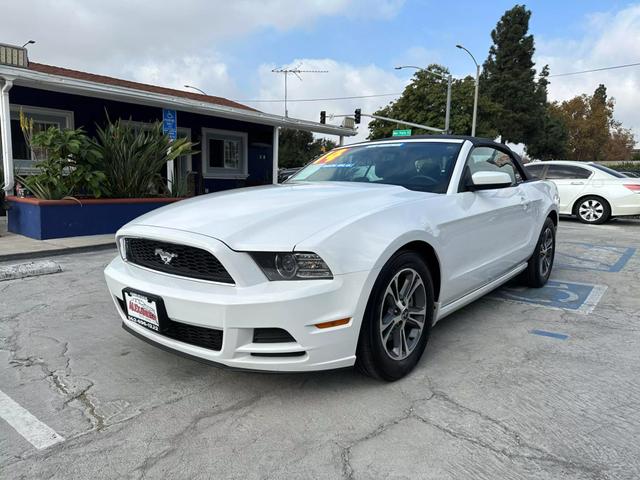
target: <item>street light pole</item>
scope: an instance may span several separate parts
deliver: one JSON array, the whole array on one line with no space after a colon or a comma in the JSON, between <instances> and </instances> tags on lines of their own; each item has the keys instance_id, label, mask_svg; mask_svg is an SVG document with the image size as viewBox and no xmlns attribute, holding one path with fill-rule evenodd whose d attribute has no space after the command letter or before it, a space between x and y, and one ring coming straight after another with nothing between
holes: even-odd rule
<instances>
[{"instance_id":1,"label":"street light pole","mask_svg":"<svg viewBox=\"0 0 640 480\"><path fill-rule=\"evenodd\" d=\"M197 87L188 85L184 85L185 88L189 88L197 91L203 95L207 95L204 91Z\"/></svg>"},{"instance_id":2,"label":"street light pole","mask_svg":"<svg viewBox=\"0 0 640 480\"><path fill-rule=\"evenodd\" d=\"M410 65L404 65L402 66L396 66L395 69L398 70L405 68L412 68L432 74L447 80L447 97L446 101L445 122L444 132L449 133L451 102L452 74L444 75L437 72L431 70L416 66Z\"/></svg>"},{"instance_id":3,"label":"street light pole","mask_svg":"<svg viewBox=\"0 0 640 480\"><path fill-rule=\"evenodd\" d=\"M471 52L466 48L459 44L456 47L465 51L472 59L476 66L476 76L475 85L474 102L472 124L472 129L471 136L475 136L476 129L477 115L478 100L479 84L480 66Z\"/></svg>"},{"instance_id":4,"label":"street light pole","mask_svg":"<svg viewBox=\"0 0 640 480\"><path fill-rule=\"evenodd\" d=\"M447 96L446 105L445 122L445 126L444 130L448 135L450 132L450 118L451 98L452 76L450 73L447 77Z\"/></svg>"},{"instance_id":5,"label":"street light pole","mask_svg":"<svg viewBox=\"0 0 640 480\"><path fill-rule=\"evenodd\" d=\"M479 88L479 84L480 66L476 64L476 81L474 97L474 103L472 123L472 136L475 136L476 131L477 117L478 102Z\"/></svg>"}]
</instances>

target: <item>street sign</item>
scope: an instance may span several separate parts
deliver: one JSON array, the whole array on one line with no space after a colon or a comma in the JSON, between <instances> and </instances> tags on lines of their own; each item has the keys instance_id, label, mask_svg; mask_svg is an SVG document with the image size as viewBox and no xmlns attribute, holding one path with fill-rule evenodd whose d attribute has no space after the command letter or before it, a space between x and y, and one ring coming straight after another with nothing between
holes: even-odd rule
<instances>
[{"instance_id":1,"label":"street sign","mask_svg":"<svg viewBox=\"0 0 640 480\"><path fill-rule=\"evenodd\" d=\"M163 133L168 136L173 141L177 139L177 113L175 110L167 109L163 109Z\"/></svg>"},{"instance_id":2,"label":"street sign","mask_svg":"<svg viewBox=\"0 0 640 480\"><path fill-rule=\"evenodd\" d=\"M397 130L393 130L392 136L396 137L397 136L411 136L412 132L412 130L410 129L395 129Z\"/></svg>"}]
</instances>

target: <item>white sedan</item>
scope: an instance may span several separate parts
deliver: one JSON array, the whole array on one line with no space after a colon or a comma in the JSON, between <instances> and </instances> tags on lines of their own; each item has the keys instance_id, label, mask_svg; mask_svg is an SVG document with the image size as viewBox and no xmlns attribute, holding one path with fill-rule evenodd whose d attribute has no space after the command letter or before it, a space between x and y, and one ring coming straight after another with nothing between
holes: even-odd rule
<instances>
[{"instance_id":1,"label":"white sedan","mask_svg":"<svg viewBox=\"0 0 640 480\"><path fill-rule=\"evenodd\" d=\"M591 224L601 224L613 217L624 216L640 215L640 179L630 177L600 164L572 161L547 161L530 163L526 165L527 170L535 177L552 181L556 184L560 197L559 209L561 214L572 215L576 216L581 222Z\"/></svg>"},{"instance_id":2,"label":"white sedan","mask_svg":"<svg viewBox=\"0 0 640 480\"><path fill-rule=\"evenodd\" d=\"M558 221L557 190L552 183L528 178L525 170L507 146L471 137L429 136L368 142L335 149L308 166L284 184L235 190L197 197L153 211L129 223L116 233L120 254L105 270L106 282L126 330L151 344L195 359L236 368L266 371L308 371L357 366L365 373L389 381L405 376L422 357L432 324L516 276L532 287L543 286L551 273L555 248L555 231Z\"/></svg>"}]
</instances>

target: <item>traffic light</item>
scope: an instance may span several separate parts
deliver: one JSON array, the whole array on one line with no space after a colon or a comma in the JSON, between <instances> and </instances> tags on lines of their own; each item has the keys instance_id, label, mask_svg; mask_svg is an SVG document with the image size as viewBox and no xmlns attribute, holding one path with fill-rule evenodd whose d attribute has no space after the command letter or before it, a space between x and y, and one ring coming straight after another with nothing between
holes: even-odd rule
<instances>
[{"instance_id":1,"label":"traffic light","mask_svg":"<svg viewBox=\"0 0 640 480\"><path fill-rule=\"evenodd\" d=\"M326 111L321 111L320 114L320 123L322 124L326 124Z\"/></svg>"},{"instance_id":2,"label":"traffic light","mask_svg":"<svg viewBox=\"0 0 640 480\"><path fill-rule=\"evenodd\" d=\"M361 108L360 110L359 108L355 110L354 115L354 119L356 124L360 124L361 120Z\"/></svg>"}]
</instances>

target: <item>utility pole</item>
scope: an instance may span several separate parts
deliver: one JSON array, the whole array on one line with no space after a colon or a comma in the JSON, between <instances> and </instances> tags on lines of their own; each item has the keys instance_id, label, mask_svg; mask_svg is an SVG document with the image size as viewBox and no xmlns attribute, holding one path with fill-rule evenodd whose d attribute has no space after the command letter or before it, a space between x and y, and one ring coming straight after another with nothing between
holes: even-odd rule
<instances>
[{"instance_id":1,"label":"utility pole","mask_svg":"<svg viewBox=\"0 0 640 480\"><path fill-rule=\"evenodd\" d=\"M273 69L271 73L280 73L284 74L284 101L285 117L288 117L288 111L287 102L288 90L287 79L289 74L294 74L301 82L302 80L301 73L328 73L328 70L300 70L300 64L296 68L285 68Z\"/></svg>"}]
</instances>

